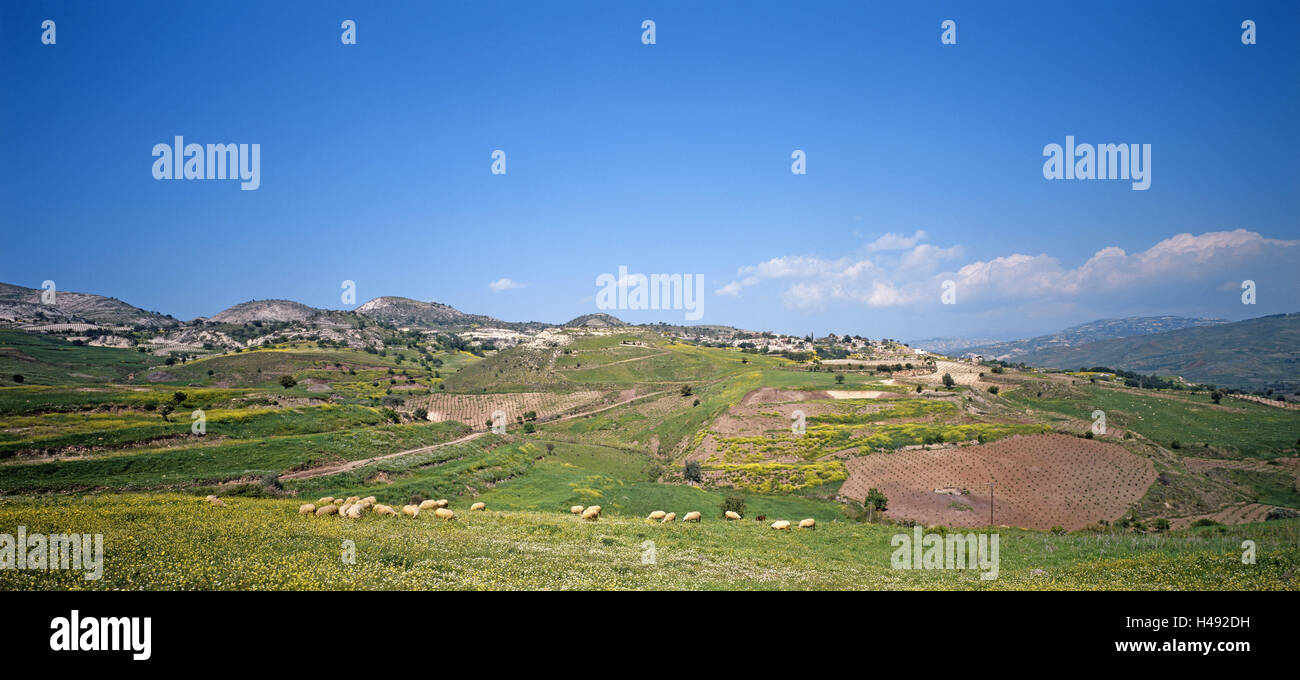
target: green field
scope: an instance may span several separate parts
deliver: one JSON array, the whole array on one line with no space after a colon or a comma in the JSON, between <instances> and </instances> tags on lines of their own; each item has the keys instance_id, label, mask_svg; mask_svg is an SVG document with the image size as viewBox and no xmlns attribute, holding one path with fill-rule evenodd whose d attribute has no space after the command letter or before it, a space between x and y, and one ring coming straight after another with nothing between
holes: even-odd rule
<instances>
[{"instance_id":1,"label":"green field","mask_svg":"<svg viewBox=\"0 0 1300 680\"><path fill-rule=\"evenodd\" d=\"M656 524L629 517L586 522L565 513L495 510L473 514L456 505L457 519L445 522L424 514L414 519L368 515L359 520L298 516L296 500L228 499L228 508L211 507L197 498L164 494L9 499L0 504L0 527L24 526L29 534L74 532L104 535L103 577L93 582L74 570L38 571L0 570L0 589L197 589L220 590L315 589L685 589L765 590L780 589L1030 589L1269 590L1298 588L1293 572L1300 559L1297 520L1229 528L1210 527L1154 537L1119 535L1067 535L1000 529L998 578L982 581L981 570L904 570L891 567L892 537L909 529L844 522L821 523L816 530L775 531L753 521ZM1240 544L1246 538L1258 543L1257 564L1242 564ZM356 549L353 564L343 559L350 546Z\"/></svg>"},{"instance_id":2,"label":"green field","mask_svg":"<svg viewBox=\"0 0 1300 680\"><path fill-rule=\"evenodd\" d=\"M889 385L872 373L818 370L780 358L671 340L650 332L573 336L569 344L472 353L419 334L384 330L403 344L365 351L299 341L172 362L139 351L76 346L56 338L5 331L0 358L25 380L0 379L0 530L103 532L107 551L104 581L78 582L75 574L0 571L0 588L587 588L596 589L1121 588L1294 589L1298 519L1154 534L1154 519L1177 507L1189 514L1241 502L1300 507L1292 467L1193 474L1178 464L1178 456L1273 458L1294 455L1300 413L1237 401L1214 406L1205 395L1151 393L1007 373L1003 393L978 400L964 391L918 394L904 375ZM986 582L974 571L906 571L890 567L890 538L909 527L868 515L838 495L849 469L839 455L884 455L906 445L928 447L1075 428L1094 408L1106 409L1111 424L1143 435L1125 446L1152 459L1163 478L1134 509L1150 524L1065 535L1002 527L1001 576ZM611 396L571 418L511 422L503 435L455 422L428 422L415 399L432 391L471 403L494 393L601 391ZM748 437L714 432L742 401L760 387L799 391L870 390L893 393L882 399L822 400L799 438L783 428ZM298 516L297 505L324 496L374 496L393 506L446 497L459 514L455 521L365 516L358 521ZM686 460L711 434L721 456L703 462L700 479L688 484ZM702 513L702 524L648 524L643 517L656 510ZM1261 544L1258 565L1240 564L1240 543L1246 537ZM772 531L771 521L816 519L817 530ZM586 523L568 513L572 505L603 507L601 520ZM357 544L356 565L337 560L345 538ZM740 522L722 521L723 506L744 505ZM654 541L657 562L642 564L643 542ZM191 432L191 413L203 411L206 433ZM210 492L229 505L216 508L201 500ZM475 501L488 503L486 514L465 511Z\"/></svg>"}]
</instances>

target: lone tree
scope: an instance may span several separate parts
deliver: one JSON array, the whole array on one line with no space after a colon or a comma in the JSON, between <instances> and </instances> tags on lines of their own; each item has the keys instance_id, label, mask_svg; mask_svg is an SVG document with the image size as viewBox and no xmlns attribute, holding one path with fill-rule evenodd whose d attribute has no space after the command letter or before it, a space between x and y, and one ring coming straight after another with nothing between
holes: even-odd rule
<instances>
[{"instance_id":1,"label":"lone tree","mask_svg":"<svg viewBox=\"0 0 1300 680\"><path fill-rule=\"evenodd\" d=\"M693 394L691 386L688 384L684 384L681 388L680 392L683 397L691 396Z\"/></svg>"},{"instance_id":2,"label":"lone tree","mask_svg":"<svg viewBox=\"0 0 1300 680\"><path fill-rule=\"evenodd\" d=\"M689 460L685 463L684 470L684 477L688 482L699 483L702 481L702 475L701 466L699 461Z\"/></svg>"},{"instance_id":3,"label":"lone tree","mask_svg":"<svg viewBox=\"0 0 1300 680\"><path fill-rule=\"evenodd\" d=\"M838 384L843 384L844 382L844 377L842 374L838 374L837 376L836 374L835 382Z\"/></svg>"},{"instance_id":4,"label":"lone tree","mask_svg":"<svg viewBox=\"0 0 1300 680\"><path fill-rule=\"evenodd\" d=\"M296 385L296 380L293 376L289 375L282 375L279 380L279 383L286 389L290 388Z\"/></svg>"},{"instance_id":5,"label":"lone tree","mask_svg":"<svg viewBox=\"0 0 1300 680\"><path fill-rule=\"evenodd\" d=\"M943 383L945 387L950 388L954 386L955 382L950 373L945 373L942 378Z\"/></svg>"},{"instance_id":6,"label":"lone tree","mask_svg":"<svg viewBox=\"0 0 1300 680\"><path fill-rule=\"evenodd\" d=\"M887 510L887 497L877 488L873 487L869 489L864 502L864 505L871 513L869 521L875 522L875 513L878 511L882 512Z\"/></svg>"}]
</instances>

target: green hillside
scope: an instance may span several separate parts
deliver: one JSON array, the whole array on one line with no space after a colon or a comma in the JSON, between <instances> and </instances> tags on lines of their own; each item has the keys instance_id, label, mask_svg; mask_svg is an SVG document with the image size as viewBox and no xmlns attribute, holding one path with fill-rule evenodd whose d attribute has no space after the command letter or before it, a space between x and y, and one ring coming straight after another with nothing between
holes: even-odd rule
<instances>
[{"instance_id":1,"label":"green hillside","mask_svg":"<svg viewBox=\"0 0 1300 680\"><path fill-rule=\"evenodd\" d=\"M1014 360L1032 366L1065 369L1100 366L1137 372L1180 376L1188 381L1249 390L1269 388L1292 391L1300 388L1300 313L1257 318L1239 322L1190 328L1155 334L1104 340L1073 347L1040 350L1019 356Z\"/></svg>"}]
</instances>

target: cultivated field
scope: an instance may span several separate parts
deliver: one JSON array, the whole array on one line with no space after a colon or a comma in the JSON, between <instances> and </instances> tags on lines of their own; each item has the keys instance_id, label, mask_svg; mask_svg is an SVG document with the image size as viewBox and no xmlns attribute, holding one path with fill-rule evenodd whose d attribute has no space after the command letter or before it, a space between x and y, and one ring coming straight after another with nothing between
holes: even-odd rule
<instances>
[{"instance_id":1,"label":"cultivated field","mask_svg":"<svg viewBox=\"0 0 1300 680\"><path fill-rule=\"evenodd\" d=\"M993 481L993 524L1040 529L1060 526L1073 531L1119 517L1144 494L1157 475L1152 464L1115 444L1058 434L1013 437L989 444L913 450L855 458L845 463L850 473L841 494L861 500L872 487L879 488L890 499L888 515L929 524L972 527L990 524L988 481Z\"/></svg>"}]
</instances>

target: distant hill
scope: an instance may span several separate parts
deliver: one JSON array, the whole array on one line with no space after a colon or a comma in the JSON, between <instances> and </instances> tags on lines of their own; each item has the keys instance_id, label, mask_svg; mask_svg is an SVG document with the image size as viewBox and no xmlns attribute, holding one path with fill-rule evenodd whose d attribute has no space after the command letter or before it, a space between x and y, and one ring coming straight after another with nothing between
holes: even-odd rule
<instances>
[{"instance_id":1,"label":"distant hill","mask_svg":"<svg viewBox=\"0 0 1300 680\"><path fill-rule=\"evenodd\" d=\"M937 337L907 342L908 346L917 349L923 349L941 354L951 355L969 347L996 344L997 340L980 338L945 338Z\"/></svg>"},{"instance_id":2,"label":"distant hill","mask_svg":"<svg viewBox=\"0 0 1300 680\"><path fill-rule=\"evenodd\" d=\"M241 324L255 321L270 322L291 322L304 321L318 314L321 310L290 300L273 299L271 300L255 300L235 305L211 317L208 321L215 323L226 323Z\"/></svg>"},{"instance_id":3,"label":"distant hill","mask_svg":"<svg viewBox=\"0 0 1300 680\"><path fill-rule=\"evenodd\" d=\"M1300 313L1264 317L1233 323L1220 323L1140 336L1107 339L1070 347L1049 347L1018 356L1016 360L1032 366L1067 369L1100 366L1161 375L1178 375L1189 381L1242 389L1283 388L1300 386Z\"/></svg>"},{"instance_id":4,"label":"distant hill","mask_svg":"<svg viewBox=\"0 0 1300 680\"><path fill-rule=\"evenodd\" d=\"M178 321L170 317L138 308L116 299L92 294L56 290L54 304L43 304L40 297L45 290L0 283L0 319L18 322L25 321L40 323L82 323L112 326L143 326L155 328L178 325Z\"/></svg>"},{"instance_id":5,"label":"distant hill","mask_svg":"<svg viewBox=\"0 0 1300 680\"><path fill-rule=\"evenodd\" d=\"M568 328L591 328L614 327L624 327L629 325L612 315L601 313L594 314L588 314L577 317L564 324L563 327Z\"/></svg>"},{"instance_id":6,"label":"distant hill","mask_svg":"<svg viewBox=\"0 0 1300 680\"><path fill-rule=\"evenodd\" d=\"M1225 319L1209 318L1192 318L1166 315L1167 316L1135 317L1099 320L1077 325L1056 333L1013 341L989 343L950 349L954 354L978 354L988 358L1019 362L1025 354L1053 349L1073 347L1112 338L1130 337L1226 323Z\"/></svg>"},{"instance_id":7,"label":"distant hill","mask_svg":"<svg viewBox=\"0 0 1300 680\"><path fill-rule=\"evenodd\" d=\"M435 302L425 302L408 298L392 296L374 298L357 308L356 313L373 319L400 326L444 327L451 326L461 327L472 326L480 326L510 328L517 325L487 316L464 313L448 305Z\"/></svg>"}]
</instances>

